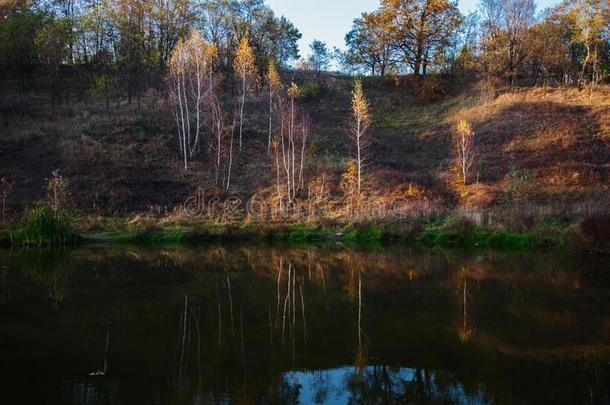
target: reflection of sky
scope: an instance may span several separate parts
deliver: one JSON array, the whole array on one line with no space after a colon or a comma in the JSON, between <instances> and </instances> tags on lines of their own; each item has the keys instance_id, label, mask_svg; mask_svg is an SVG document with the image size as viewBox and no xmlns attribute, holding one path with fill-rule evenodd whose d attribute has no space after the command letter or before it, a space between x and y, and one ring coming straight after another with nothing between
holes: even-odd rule
<instances>
[{"instance_id":1,"label":"reflection of sky","mask_svg":"<svg viewBox=\"0 0 610 405\"><path fill-rule=\"evenodd\" d=\"M365 391L373 389L370 384L371 378L379 368L371 366L364 369L360 375L354 367L347 367L316 371L294 371L285 373L283 377L286 384L294 388L299 392L298 403L306 404L340 405L360 402L355 396ZM425 388L425 395L427 400L444 401L461 404L481 404L485 403L481 389L474 393L467 393L459 383L452 381L441 389L436 382L436 372L428 372L429 379L424 382ZM418 383L416 370L408 368L384 368L388 375L382 384L384 391L391 391L391 397L404 399L408 398L409 387L415 388ZM360 384L360 389L354 388Z\"/></svg>"}]
</instances>

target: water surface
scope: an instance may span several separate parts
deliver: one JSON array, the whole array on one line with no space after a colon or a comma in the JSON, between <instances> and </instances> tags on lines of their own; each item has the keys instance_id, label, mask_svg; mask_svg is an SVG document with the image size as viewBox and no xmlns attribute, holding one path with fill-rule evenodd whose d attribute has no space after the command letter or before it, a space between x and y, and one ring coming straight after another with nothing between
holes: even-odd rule
<instances>
[{"instance_id":1,"label":"water surface","mask_svg":"<svg viewBox=\"0 0 610 405\"><path fill-rule=\"evenodd\" d=\"M168 248L88 247L75 250L24 249L0 252L0 385L3 404L187 404L232 403L373 404L390 403L439 404L455 403L542 404L610 403L610 280L605 259L522 254L433 252L399 248L358 251L339 246L327 249L274 247L215 246L188 249Z\"/></svg>"}]
</instances>

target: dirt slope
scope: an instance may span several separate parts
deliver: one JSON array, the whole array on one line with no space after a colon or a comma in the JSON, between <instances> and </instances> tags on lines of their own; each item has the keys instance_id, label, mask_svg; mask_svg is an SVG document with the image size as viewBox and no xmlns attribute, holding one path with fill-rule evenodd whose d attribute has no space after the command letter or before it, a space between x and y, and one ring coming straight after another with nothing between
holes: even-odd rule
<instances>
[{"instance_id":1,"label":"dirt slope","mask_svg":"<svg viewBox=\"0 0 610 405\"><path fill-rule=\"evenodd\" d=\"M550 201L589 202L607 198L610 179L610 90L604 87L592 94L574 89L531 89L496 95L482 94L473 91L431 102L411 80L366 79L365 87L375 118L367 151L366 186L370 193L403 192L414 187L420 195L451 205L464 203L452 185L450 134L459 118L472 122L480 155L477 169L479 182L468 190L467 204L486 206L500 204L517 179L522 198L542 203ZM74 204L81 209L101 209L108 212L146 210L152 207L171 208L182 201L200 185L208 187L214 185L213 163L204 144L200 156L187 173L180 166L172 120L161 96L151 93L142 110L123 104L119 109L76 105L65 106L50 112L33 99L5 98L0 101L0 175L14 182L14 191L9 200L13 208L23 207L43 197L44 181L57 168L71 180ZM327 76L320 78L321 93L304 103L311 117L313 127L308 168L309 178L324 171L337 183L352 151L347 129L350 112L350 79ZM245 150L236 156L233 193L248 195L273 184L273 171L266 156L266 128L265 103L262 98L246 107L252 113L246 125Z\"/></svg>"}]
</instances>

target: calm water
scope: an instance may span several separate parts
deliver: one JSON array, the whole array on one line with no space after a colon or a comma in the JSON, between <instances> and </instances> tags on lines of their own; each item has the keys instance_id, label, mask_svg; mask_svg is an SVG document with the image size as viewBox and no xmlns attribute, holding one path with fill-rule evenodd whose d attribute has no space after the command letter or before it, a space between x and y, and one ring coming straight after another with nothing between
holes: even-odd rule
<instances>
[{"instance_id":1,"label":"calm water","mask_svg":"<svg viewBox=\"0 0 610 405\"><path fill-rule=\"evenodd\" d=\"M33 250L0 251L0 404L187 404L230 403L374 404L397 403L432 404L460 403L535 404L610 403L610 276L607 258L579 258L488 253L466 254L418 251L402 248L362 252L338 247L332 249L228 246L186 250L92 247L69 251Z\"/></svg>"}]
</instances>

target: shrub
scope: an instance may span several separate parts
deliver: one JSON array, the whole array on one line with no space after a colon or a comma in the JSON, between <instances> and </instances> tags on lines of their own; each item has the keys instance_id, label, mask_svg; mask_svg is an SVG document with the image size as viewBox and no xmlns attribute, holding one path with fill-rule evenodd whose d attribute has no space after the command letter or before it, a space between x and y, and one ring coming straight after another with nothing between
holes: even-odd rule
<instances>
[{"instance_id":1,"label":"shrub","mask_svg":"<svg viewBox=\"0 0 610 405\"><path fill-rule=\"evenodd\" d=\"M54 212L58 213L66 207L70 198L69 181L61 175L59 170L52 171L52 177L47 180L47 184L45 187L48 203L50 207Z\"/></svg>"},{"instance_id":2,"label":"shrub","mask_svg":"<svg viewBox=\"0 0 610 405\"><path fill-rule=\"evenodd\" d=\"M309 101L316 98L320 95L322 91L321 87L318 83L314 82L307 82L301 86L299 90L299 99L303 101Z\"/></svg>"},{"instance_id":3,"label":"shrub","mask_svg":"<svg viewBox=\"0 0 610 405\"><path fill-rule=\"evenodd\" d=\"M51 207L47 205L41 205L30 210L26 216L20 228L10 232L10 239L13 244L22 245L38 246L49 245L66 245L78 243L78 237L72 230L70 224L70 220L67 215L59 213Z\"/></svg>"},{"instance_id":4,"label":"shrub","mask_svg":"<svg viewBox=\"0 0 610 405\"><path fill-rule=\"evenodd\" d=\"M527 197L529 191L528 189L531 184L532 176L526 169L522 169L511 163L506 178L506 183L504 192L507 203L523 200Z\"/></svg>"}]
</instances>

